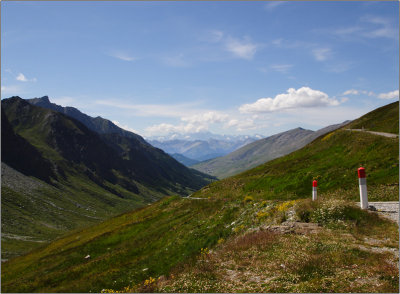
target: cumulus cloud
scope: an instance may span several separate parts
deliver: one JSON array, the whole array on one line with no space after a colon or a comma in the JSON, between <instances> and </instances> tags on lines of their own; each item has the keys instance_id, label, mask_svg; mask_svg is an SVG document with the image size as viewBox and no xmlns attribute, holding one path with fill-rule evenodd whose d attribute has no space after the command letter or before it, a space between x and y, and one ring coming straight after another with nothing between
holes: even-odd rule
<instances>
[{"instance_id":1,"label":"cumulus cloud","mask_svg":"<svg viewBox=\"0 0 400 294\"><path fill-rule=\"evenodd\" d=\"M225 46L226 50L230 52L236 57L249 60L252 59L255 54L257 50L257 45L253 43L249 40L241 40L234 38L231 37L227 38L225 42Z\"/></svg>"},{"instance_id":2,"label":"cumulus cloud","mask_svg":"<svg viewBox=\"0 0 400 294\"><path fill-rule=\"evenodd\" d=\"M192 123L218 123L226 121L228 119L228 115L224 113L216 111L209 111L204 113L193 115L188 117L184 117L180 120L187 122Z\"/></svg>"},{"instance_id":3,"label":"cumulus cloud","mask_svg":"<svg viewBox=\"0 0 400 294\"><path fill-rule=\"evenodd\" d=\"M16 80L26 82L29 80L27 79L26 79L25 75L21 73L20 72L16 78Z\"/></svg>"},{"instance_id":4,"label":"cumulus cloud","mask_svg":"<svg viewBox=\"0 0 400 294\"><path fill-rule=\"evenodd\" d=\"M383 99L399 99L399 90L395 90L387 93L382 93L378 95L378 98Z\"/></svg>"},{"instance_id":5,"label":"cumulus cloud","mask_svg":"<svg viewBox=\"0 0 400 294\"><path fill-rule=\"evenodd\" d=\"M200 124L191 124L193 123L175 125L166 123L162 123L160 124L159 124L148 127L145 129L146 133L150 135L150 136L155 135L165 135L173 133L179 133L183 134L192 133L196 133L208 130L207 126Z\"/></svg>"},{"instance_id":6,"label":"cumulus cloud","mask_svg":"<svg viewBox=\"0 0 400 294\"><path fill-rule=\"evenodd\" d=\"M239 107L239 111L243 113L261 113L277 111L285 109L305 107L335 106L341 104L337 99L331 98L325 93L321 91L315 90L308 87L304 87L297 89L292 88L288 89L286 93L276 95L275 98L262 98L251 104L245 104Z\"/></svg>"},{"instance_id":7,"label":"cumulus cloud","mask_svg":"<svg viewBox=\"0 0 400 294\"><path fill-rule=\"evenodd\" d=\"M236 119L232 119L227 122L224 127L227 128L233 127L238 131L243 131L253 129L257 128L256 127L256 126L253 119L247 118L248 119L240 120Z\"/></svg>"},{"instance_id":8,"label":"cumulus cloud","mask_svg":"<svg viewBox=\"0 0 400 294\"><path fill-rule=\"evenodd\" d=\"M129 126L121 124L120 122L116 121L112 121L114 124L123 129L134 133L138 134L138 131L134 130L134 129L129 127Z\"/></svg>"},{"instance_id":9,"label":"cumulus cloud","mask_svg":"<svg viewBox=\"0 0 400 294\"><path fill-rule=\"evenodd\" d=\"M33 81L31 82L35 82L38 80L35 78L30 79L26 78L26 77L23 73L19 73L16 78L16 80L23 82L28 82Z\"/></svg>"},{"instance_id":10,"label":"cumulus cloud","mask_svg":"<svg viewBox=\"0 0 400 294\"><path fill-rule=\"evenodd\" d=\"M343 92L343 95L359 95L360 92L359 91L354 89L349 89L351 90L346 90L348 91Z\"/></svg>"}]
</instances>

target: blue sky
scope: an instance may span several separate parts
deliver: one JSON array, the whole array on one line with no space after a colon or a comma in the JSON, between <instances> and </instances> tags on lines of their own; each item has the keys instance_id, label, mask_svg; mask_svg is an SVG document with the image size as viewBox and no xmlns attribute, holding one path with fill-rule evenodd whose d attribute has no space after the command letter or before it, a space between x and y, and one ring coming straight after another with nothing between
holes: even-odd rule
<instances>
[{"instance_id":1,"label":"blue sky","mask_svg":"<svg viewBox=\"0 0 400 294\"><path fill-rule=\"evenodd\" d=\"M189 133L207 130L218 134L260 134L266 136L300 126L314 130L349 119L354 119L371 110L399 99L399 1L387 2L203 2L3 2L1 4L1 97L5 98L15 95L25 98L49 96L51 101L64 106L73 106L90 115L108 118L123 127L145 136L162 135L170 132Z\"/></svg>"}]
</instances>

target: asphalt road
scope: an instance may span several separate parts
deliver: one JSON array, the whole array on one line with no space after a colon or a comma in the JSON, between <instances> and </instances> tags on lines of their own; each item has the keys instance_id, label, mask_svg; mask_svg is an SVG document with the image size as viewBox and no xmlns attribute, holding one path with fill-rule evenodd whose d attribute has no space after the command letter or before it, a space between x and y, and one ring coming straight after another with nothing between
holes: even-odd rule
<instances>
[{"instance_id":1,"label":"asphalt road","mask_svg":"<svg viewBox=\"0 0 400 294\"><path fill-rule=\"evenodd\" d=\"M399 223L399 202L397 201L387 201L383 202L368 202L368 204L373 206L377 209L377 213L383 216ZM360 205L359 201L357 205Z\"/></svg>"},{"instance_id":2,"label":"asphalt road","mask_svg":"<svg viewBox=\"0 0 400 294\"><path fill-rule=\"evenodd\" d=\"M399 136L396 134L391 133L379 132L369 131L361 129L345 129L349 131L354 131L365 132L373 134L382 136L386 137L395 138Z\"/></svg>"}]
</instances>

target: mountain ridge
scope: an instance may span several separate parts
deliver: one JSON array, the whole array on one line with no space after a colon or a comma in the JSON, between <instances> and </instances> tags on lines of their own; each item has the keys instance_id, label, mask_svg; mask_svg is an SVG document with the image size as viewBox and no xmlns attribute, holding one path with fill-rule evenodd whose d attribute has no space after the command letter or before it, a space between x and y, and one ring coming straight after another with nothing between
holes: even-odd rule
<instances>
[{"instance_id":1,"label":"mountain ridge","mask_svg":"<svg viewBox=\"0 0 400 294\"><path fill-rule=\"evenodd\" d=\"M139 135L129 131L123 129L117 126L109 120L101 117L100 116L94 117L89 116L83 113L77 108L68 106L64 107L50 102L49 96L44 96L39 98L26 99L30 104L57 111L64 114L76 119L84 124L90 129L96 132L101 134L106 133L117 133L123 136L127 137L131 137L139 140L145 142L145 140Z\"/></svg>"},{"instance_id":2,"label":"mountain ridge","mask_svg":"<svg viewBox=\"0 0 400 294\"><path fill-rule=\"evenodd\" d=\"M255 141L255 137L241 138L240 136L237 140L231 139L233 140L216 139L212 138L205 140L195 139L197 140L186 140L178 139L162 141L153 140L149 140L149 143L156 147L161 149L170 154L178 153L188 158L200 161L208 160L217 157L225 155L239 148Z\"/></svg>"},{"instance_id":3,"label":"mountain ridge","mask_svg":"<svg viewBox=\"0 0 400 294\"><path fill-rule=\"evenodd\" d=\"M213 180L210 176L184 166L163 151L152 146L138 136L131 135L127 137L117 133L98 133L88 128L81 122L60 112L34 105L18 97L1 100L2 112L2 162L6 163L10 168L1 169L4 177L14 169L27 177L44 181L39 190L28 186L22 191L16 190L14 185L6 187L2 184L2 230L5 234L2 242L9 256L14 256L37 245L9 236L35 236L41 240L48 241L71 229L92 224L94 219L98 221L157 200L167 195L177 195L186 196ZM67 227L60 225L67 217L74 222L66 221ZM49 213L52 206L58 214ZM26 206L36 208L26 210ZM20 231L25 226L26 232Z\"/></svg>"},{"instance_id":4,"label":"mountain ridge","mask_svg":"<svg viewBox=\"0 0 400 294\"><path fill-rule=\"evenodd\" d=\"M316 131L307 130L299 127L264 138L246 145L222 157L219 157L193 165L193 168L220 178L225 178L239 173L263 163L287 154L301 148L318 137L326 133L349 123L349 121L342 122L344 123L329 126Z\"/></svg>"}]
</instances>

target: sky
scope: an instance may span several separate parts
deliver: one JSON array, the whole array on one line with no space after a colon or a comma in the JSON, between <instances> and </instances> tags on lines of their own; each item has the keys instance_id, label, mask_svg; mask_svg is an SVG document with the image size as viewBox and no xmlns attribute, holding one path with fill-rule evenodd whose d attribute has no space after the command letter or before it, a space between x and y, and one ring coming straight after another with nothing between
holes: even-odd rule
<instances>
[{"instance_id":1,"label":"sky","mask_svg":"<svg viewBox=\"0 0 400 294\"><path fill-rule=\"evenodd\" d=\"M218 134L239 134L267 136L298 127L314 130L358 117L374 109L399 99L399 2L306 1L302 2L268 1L209 1L147 2L65 1L21 2L1 1L1 99L16 96L26 99L48 95L51 102L64 106L72 106L91 116L99 116L109 119L121 127L147 137L175 133L185 134L208 131Z\"/></svg>"}]
</instances>

